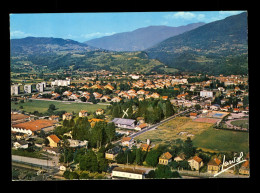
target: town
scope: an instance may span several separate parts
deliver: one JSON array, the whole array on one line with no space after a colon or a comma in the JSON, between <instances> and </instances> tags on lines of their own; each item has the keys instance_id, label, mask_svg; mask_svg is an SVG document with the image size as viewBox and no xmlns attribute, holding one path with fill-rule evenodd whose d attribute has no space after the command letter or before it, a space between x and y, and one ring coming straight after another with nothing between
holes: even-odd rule
<instances>
[{"instance_id":1,"label":"town","mask_svg":"<svg viewBox=\"0 0 260 193\"><path fill-rule=\"evenodd\" d=\"M90 72L76 71L65 71L61 73L43 73L39 75L31 73L11 73L11 128L13 176L13 180L57 180L80 179L143 179L166 178L212 178L224 169L227 169L216 177L226 178L249 177L249 146L248 142L249 120L248 76L244 75L216 76L199 73L186 73L173 75L153 73L146 74L122 72L118 73L103 70ZM227 160L231 160L241 152L244 156L244 162L231 168L223 167L223 157ZM229 141L234 138L238 140Z\"/></svg>"}]
</instances>

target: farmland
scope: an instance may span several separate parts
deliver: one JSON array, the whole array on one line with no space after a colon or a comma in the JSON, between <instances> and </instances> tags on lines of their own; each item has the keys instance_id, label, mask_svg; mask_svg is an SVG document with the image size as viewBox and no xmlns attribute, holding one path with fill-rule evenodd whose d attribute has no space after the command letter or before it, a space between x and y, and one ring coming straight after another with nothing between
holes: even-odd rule
<instances>
[{"instance_id":1,"label":"farmland","mask_svg":"<svg viewBox=\"0 0 260 193\"><path fill-rule=\"evenodd\" d=\"M248 152L249 150L249 134L246 132L241 132L225 130L217 130L211 127L195 137L193 140L195 146L202 149L208 149L216 151L231 151L240 152L238 151Z\"/></svg>"},{"instance_id":2,"label":"farmland","mask_svg":"<svg viewBox=\"0 0 260 193\"><path fill-rule=\"evenodd\" d=\"M11 108L14 109L19 109L21 105L22 106L24 111L28 112L32 112L37 111L40 113L43 113L47 111L49 107L50 104L54 104L56 108L56 110L61 111L73 112L77 113L81 110L86 110L89 112L93 112L97 109L101 108L106 109L106 107L105 105L93 104L84 103L66 102L51 101L35 100L30 101L32 102L28 102L15 104L15 102L11 102Z\"/></svg>"},{"instance_id":3,"label":"farmland","mask_svg":"<svg viewBox=\"0 0 260 193\"><path fill-rule=\"evenodd\" d=\"M192 139L197 135L201 133L206 130L214 124L208 123L201 123L195 122L191 119L187 117L176 117L176 118L158 127L158 129L149 131L135 138L144 141L149 138L153 144L165 144L169 143L174 140L179 139L177 138L184 140L188 137Z\"/></svg>"}]
</instances>

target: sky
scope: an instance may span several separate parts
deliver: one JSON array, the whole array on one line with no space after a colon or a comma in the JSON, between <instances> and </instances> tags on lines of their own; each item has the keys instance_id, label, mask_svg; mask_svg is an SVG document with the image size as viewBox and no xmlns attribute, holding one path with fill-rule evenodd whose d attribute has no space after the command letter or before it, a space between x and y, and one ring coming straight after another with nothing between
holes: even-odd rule
<instances>
[{"instance_id":1,"label":"sky","mask_svg":"<svg viewBox=\"0 0 260 193\"><path fill-rule=\"evenodd\" d=\"M17 39L30 36L37 37L51 37L76 40L76 41L83 42L92 39L112 35L116 33L132 31L139 28L150 26L164 25L169 26L176 27L193 23L202 22L209 23L214 21L223 19L229 16L238 14L244 11L187 11L183 12L118 12L84 13L50 13L16 14L10 14L10 39Z\"/></svg>"}]
</instances>

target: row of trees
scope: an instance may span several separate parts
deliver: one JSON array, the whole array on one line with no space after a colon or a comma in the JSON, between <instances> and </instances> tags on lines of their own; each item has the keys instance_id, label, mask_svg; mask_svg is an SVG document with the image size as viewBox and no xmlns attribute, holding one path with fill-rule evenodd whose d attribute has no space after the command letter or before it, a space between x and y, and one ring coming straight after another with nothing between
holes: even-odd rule
<instances>
[{"instance_id":1,"label":"row of trees","mask_svg":"<svg viewBox=\"0 0 260 193\"><path fill-rule=\"evenodd\" d=\"M112 105L108 107L108 113L110 113L114 118L122 117L125 111L127 110L127 115L123 118L135 119L138 117L144 117L144 118L147 123L151 123L153 124L158 122L165 118L172 116L174 113L173 105L171 104L169 100L164 101L164 100L153 99L141 101L139 101L136 99L132 100L130 100L126 102L122 101L119 103L112 103Z\"/></svg>"}]
</instances>

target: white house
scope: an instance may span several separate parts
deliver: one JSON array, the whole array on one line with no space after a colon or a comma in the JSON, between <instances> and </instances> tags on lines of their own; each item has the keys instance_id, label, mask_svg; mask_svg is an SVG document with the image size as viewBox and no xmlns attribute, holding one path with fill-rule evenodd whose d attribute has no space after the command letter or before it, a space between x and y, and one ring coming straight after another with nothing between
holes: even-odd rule
<instances>
[{"instance_id":1,"label":"white house","mask_svg":"<svg viewBox=\"0 0 260 193\"><path fill-rule=\"evenodd\" d=\"M213 97L213 91L207 91L203 90L205 91L200 91L200 97Z\"/></svg>"}]
</instances>

